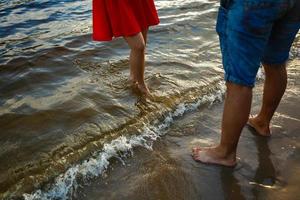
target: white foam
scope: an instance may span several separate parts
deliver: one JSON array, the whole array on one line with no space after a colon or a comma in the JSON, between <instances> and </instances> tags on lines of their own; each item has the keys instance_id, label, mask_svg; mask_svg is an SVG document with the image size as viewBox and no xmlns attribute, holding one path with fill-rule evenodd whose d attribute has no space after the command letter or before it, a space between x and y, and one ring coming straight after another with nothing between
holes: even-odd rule
<instances>
[{"instance_id":1,"label":"white foam","mask_svg":"<svg viewBox=\"0 0 300 200\"><path fill-rule=\"evenodd\" d=\"M209 103L212 104L216 101L221 101L225 91L224 83L220 82L217 87L217 90L212 94L205 95L199 98L197 102L193 103L182 103L178 105L174 112L168 113L164 118L163 122L154 124L154 125L145 124L140 135L134 135L129 137L121 136L118 138L105 145L101 151L95 152L93 156L79 164L70 167L67 171L56 178L55 181L47 191L38 190L30 194L24 194L23 197L27 200L39 200L61 199L63 200L72 198L78 186L77 180L80 178L84 182L88 182L92 178L100 177L107 169L110 163L110 158L118 158L124 163L123 159L133 154L133 148L138 147L143 147L152 150L153 142L166 133L166 129L171 125L176 117L182 116L185 112L197 109L200 105Z\"/></svg>"}]
</instances>

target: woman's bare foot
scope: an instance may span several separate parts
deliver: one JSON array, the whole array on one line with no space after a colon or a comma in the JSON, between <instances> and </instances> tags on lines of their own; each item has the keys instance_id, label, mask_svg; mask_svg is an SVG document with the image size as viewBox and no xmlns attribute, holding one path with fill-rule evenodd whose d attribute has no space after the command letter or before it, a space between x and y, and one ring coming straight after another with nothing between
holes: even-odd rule
<instances>
[{"instance_id":1,"label":"woman's bare foot","mask_svg":"<svg viewBox=\"0 0 300 200\"><path fill-rule=\"evenodd\" d=\"M131 86L133 90L133 91L139 95L142 95L148 97L152 97L152 96L148 88L145 83L139 84L138 81L135 81L131 79L130 84L131 82Z\"/></svg>"},{"instance_id":2,"label":"woman's bare foot","mask_svg":"<svg viewBox=\"0 0 300 200\"><path fill-rule=\"evenodd\" d=\"M193 151L192 155L194 160L200 162L207 164L213 164L220 165L228 167L234 167L236 164L236 157L235 153L230 153L232 154L226 155L226 153L218 147L207 148L209 147L203 148L199 147L195 147L192 151Z\"/></svg>"},{"instance_id":3,"label":"woman's bare foot","mask_svg":"<svg viewBox=\"0 0 300 200\"><path fill-rule=\"evenodd\" d=\"M137 88L141 94L147 96L151 96L151 94L146 84L145 83L141 84L137 83Z\"/></svg>"},{"instance_id":4,"label":"woman's bare foot","mask_svg":"<svg viewBox=\"0 0 300 200\"><path fill-rule=\"evenodd\" d=\"M198 153L200 151L202 151L200 150L204 148L199 147L195 147L193 148L192 149L192 155Z\"/></svg>"},{"instance_id":5,"label":"woman's bare foot","mask_svg":"<svg viewBox=\"0 0 300 200\"><path fill-rule=\"evenodd\" d=\"M255 117L251 116L248 120L247 125L249 126L253 129L254 129L256 133L262 136L266 137L270 137L271 135L270 129L269 127L269 123L266 123L261 120L257 117Z\"/></svg>"}]
</instances>

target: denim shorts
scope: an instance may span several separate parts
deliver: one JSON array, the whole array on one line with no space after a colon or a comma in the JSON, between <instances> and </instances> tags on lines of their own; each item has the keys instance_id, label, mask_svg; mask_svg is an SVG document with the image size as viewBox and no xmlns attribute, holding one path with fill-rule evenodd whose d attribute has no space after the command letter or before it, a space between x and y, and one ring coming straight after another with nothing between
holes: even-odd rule
<instances>
[{"instance_id":1,"label":"denim shorts","mask_svg":"<svg viewBox=\"0 0 300 200\"><path fill-rule=\"evenodd\" d=\"M221 0L221 4L218 15L216 30L219 36L220 43L222 54L222 59L225 72L225 80L233 83L250 87L254 86L257 72L261 63L272 64L284 64L288 59L290 49L300 27L300 0Z\"/></svg>"}]
</instances>

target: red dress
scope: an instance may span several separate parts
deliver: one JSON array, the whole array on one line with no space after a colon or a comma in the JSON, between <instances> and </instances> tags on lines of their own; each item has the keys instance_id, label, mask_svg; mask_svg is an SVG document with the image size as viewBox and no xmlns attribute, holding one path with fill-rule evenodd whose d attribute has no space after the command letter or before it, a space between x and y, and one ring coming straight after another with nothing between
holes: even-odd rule
<instances>
[{"instance_id":1,"label":"red dress","mask_svg":"<svg viewBox=\"0 0 300 200\"><path fill-rule=\"evenodd\" d=\"M159 20L156 9L154 4L154 0L93 0L93 39L100 41L107 41L112 40L113 37L127 36L131 36L136 34L146 29L150 26L159 24Z\"/></svg>"}]
</instances>

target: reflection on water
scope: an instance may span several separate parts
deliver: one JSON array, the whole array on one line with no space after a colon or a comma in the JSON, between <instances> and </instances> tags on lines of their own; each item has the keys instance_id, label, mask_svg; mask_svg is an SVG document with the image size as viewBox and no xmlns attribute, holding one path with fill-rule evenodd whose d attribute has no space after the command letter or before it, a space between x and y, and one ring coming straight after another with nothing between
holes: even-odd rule
<instances>
[{"instance_id":1,"label":"reflection on water","mask_svg":"<svg viewBox=\"0 0 300 200\"><path fill-rule=\"evenodd\" d=\"M254 181L255 182L250 182L250 184L258 186L255 188L253 188L253 192L257 198L259 195L259 187L263 187L266 188L271 189L276 187L276 176L277 178L276 172L271 159L271 152L268 146L268 139L266 138L255 138L256 145L258 149L257 156L258 154L258 167L255 174Z\"/></svg>"},{"instance_id":2,"label":"reflection on water","mask_svg":"<svg viewBox=\"0 0 300 200\"><path fill-rule=\"evenodd\" d=\"M221 173L222 186L223 188L225 199L237 199L242 200L246 199L243 194L242 187L241 189L242 185L238 182L240 181L234 176L234 170L230 169L222 168L220 173Z\"/></svg>"}]
</instances>

